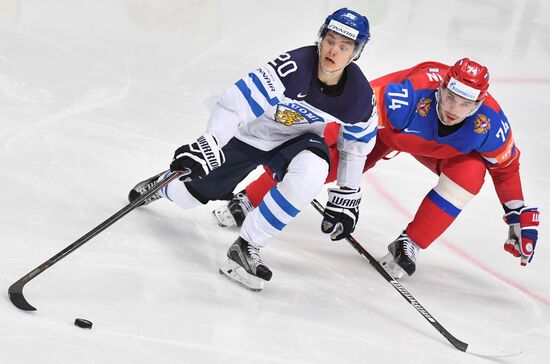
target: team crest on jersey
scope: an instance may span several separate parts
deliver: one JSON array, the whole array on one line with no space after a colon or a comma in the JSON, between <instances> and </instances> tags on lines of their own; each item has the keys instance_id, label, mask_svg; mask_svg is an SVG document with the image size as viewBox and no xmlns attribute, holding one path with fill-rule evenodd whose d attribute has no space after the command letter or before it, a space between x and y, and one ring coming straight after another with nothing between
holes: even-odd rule
<instances>
[{"instance_id":1,"label":"team crest on jersey","mask_svg":"<svg viewBox=\"0 0 550 364\"><path fill-rule=\"evenodd\" d=\"M420 116L425 117L428 115L431 105L432 99L428 98L422 98L418 103L416 107L416 111Z\"/></svg>"},{"instance_id":2,"label":"team crest on jersey","mask_svg":"<svg viewBox=\"0 0 550 364\"><path fill-rule=\"evenodd\" d=\"M275 121L276 121L286 126L290 126L300 124L312 123L317 122L322 122L323 118L302 105L294 103L290 103L286 104L280 104L277 106L277 110L275 114Z\"/></svg>"},{"instance_id":3,"label":"team crest on jersey","mask_svg":"<svg viewBox=\"0 0 550 364\"><path fill-rule=\"evenodd\" d=\"M477 117L474 122L474 131L479 134L485 134L490 128L490 118L489 118L485 115L481 113L477 115Z\"/></svg>"}]
</instances>

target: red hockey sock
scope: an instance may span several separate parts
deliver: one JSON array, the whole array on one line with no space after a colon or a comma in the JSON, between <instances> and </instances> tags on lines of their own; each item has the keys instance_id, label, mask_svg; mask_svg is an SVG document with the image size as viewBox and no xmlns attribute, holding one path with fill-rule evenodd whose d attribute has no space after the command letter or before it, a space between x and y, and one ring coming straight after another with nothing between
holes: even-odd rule
<instances>
[{"instance_id":1,"label":"red hockey sock","mask_svg":"<svg viewBox=\"0 0 550 364\"><path fill-rule=\"evenodd\" d=\"M436 239L451 225L455 218L438 206L427 196L426 196L422 202L413 219L407 227L406 232L413 241L423 249L427 248L432 242Z\"/></svg>"},{"instance_id":2,"label":"red hockey sock","mask_svg":"<svg viewBox=\"0 0 550 364\"><path fill-rule=\"evenodd\" d=\"M264 172L259 178L249 184L245 189L247 195L253 206L256 207L259 205L265 195L271 188L278 183L272 178L270 173Z\"/></svg>"}]
</instances>

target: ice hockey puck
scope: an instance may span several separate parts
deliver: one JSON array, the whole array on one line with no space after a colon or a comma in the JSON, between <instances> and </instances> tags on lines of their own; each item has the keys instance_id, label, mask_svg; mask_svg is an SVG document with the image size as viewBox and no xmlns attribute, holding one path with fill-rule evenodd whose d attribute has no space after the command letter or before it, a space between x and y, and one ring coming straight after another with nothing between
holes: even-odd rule
<instances>
[{"instance_id":1,"label":"ice hockey puck","mask_svg":"<svg viewBox=\"0 0 550 364\"><path fill-rule=\"evenodd\" d=\"M84 328L91 329L93 324L92 323L91 321L84 319L80 318L76 318L74 322L75 325L81 328Z\"/></svg>"}]
</instances>

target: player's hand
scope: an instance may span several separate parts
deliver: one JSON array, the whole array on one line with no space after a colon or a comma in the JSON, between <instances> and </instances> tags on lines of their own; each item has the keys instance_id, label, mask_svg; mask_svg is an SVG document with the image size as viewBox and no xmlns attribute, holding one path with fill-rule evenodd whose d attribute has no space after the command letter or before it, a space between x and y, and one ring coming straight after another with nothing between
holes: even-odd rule
<instances>
[{"instance_id":1,"label":"player's hand","mask_svg":"<svg viewBox=\"0 0 550 364\"><path fill-rule=\"evenodd\" d=\"M524 206L522 208L509 212L504 215L504 220L509 226L508 238L504 245L504 249L516 257L520 257L520 263L523 267L532 260L538 237L538 232L537 227L539 224L539 212L537 208Z\"/></svg>"},{"instance_id":2,"label":"player's hand","mask_svg":"<svg viewBox=\"0 0 550 364\"><path fill-rule=\"evenodd\" d=\"M328 191L328 200L323 215L323 219L321 227L322 232L330 235L331 240L340 240L349 236L354 231L359 215L359 206L361 199L361 193L360 189L329 188Z\"/></svg>"},{"instance_id":3,"label":"player's hand","mask_svg":"<svg viewBox=\"0 0 550 364\"><path fill-rule=\"evenodd\" d=\"M199 137L195 142L188 144L182 146L175 151L173 160L170 165L170 171L184 171L187 169L191 170L191 173L182 178L186 181L190 180L201 179L225 162L225 157L223 151L219 148L216 139L211 135L207 133Z\"/></svg>"}]
</instances>

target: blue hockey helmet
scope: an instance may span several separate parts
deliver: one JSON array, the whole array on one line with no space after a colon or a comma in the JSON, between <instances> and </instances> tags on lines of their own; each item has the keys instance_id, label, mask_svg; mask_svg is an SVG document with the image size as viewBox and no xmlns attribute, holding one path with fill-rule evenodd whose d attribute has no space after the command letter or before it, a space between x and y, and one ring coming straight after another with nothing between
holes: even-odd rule
<instances>
[{"instance_id":1,"label":"blue hockey helmet","mask_svg":"<svg viewBox=\"0 0 550 364\"><path fill-rule=\"evenodd\" d=\"M320 41L329 30L354 40L356 45L355 49L356 53L354 60L358 59L365 45L370 40L370 27L367 17L347 8L341 8L330 15L326 18L318 33L318 44Z\"/></svg>"}]
</instances>

